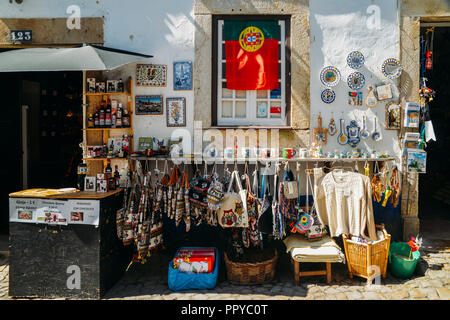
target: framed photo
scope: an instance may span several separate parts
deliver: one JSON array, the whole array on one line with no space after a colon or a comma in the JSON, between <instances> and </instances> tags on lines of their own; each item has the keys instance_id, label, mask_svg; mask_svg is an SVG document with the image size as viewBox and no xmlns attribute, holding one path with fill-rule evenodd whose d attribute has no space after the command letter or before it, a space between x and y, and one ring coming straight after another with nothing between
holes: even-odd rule
<instances>
[{"instance_id":1,"label":"framed photo","mask_svg":"<svg viewBox=\"0 0 450 320\"><path fill-rule=\"evenodd\" d=\"M167 65L145 64L138 64L136 67L136 85L139 86L163 87L165 87L167 83Z\"/></svg>"},{"instance_id":2,"label":"framed photo","mask_svg":"<svg viewBox=\"0 0 450 320\"><path fill-rule=\"evenodd\" d=\"M400 130L401 128L401 111L400 104L394 102L390 102L388 103L387 103L385 108L386 124L386 129L395 130Z\"/></svg>"},{"instance_id":3,"label":"framed photo","mask_svg":"<svg viewBox=\"0 0 450 320\"><path fill-rule=\"evenodd\" d=\"M174 90L192 90L192 63L189 61L181 61L177 62L173 62L173 74L174 82L173 84Z\"/></svg>"},{"instance_id":4,"label":"framed photo","mask_svg":"<svg viewBox=\"0 0 450 320\"><path fill-rule=\"evenodd\" d=\"M407 171L411 173L426 173L426 161L427 155L426 151L420 150L421 149L417 149L415 150L409 150L407 153Z\"/></svg>"},{"instance_id":5,"label":"framed photo","mask_svg":"<svg viewBox=\"0 0 450 320\"><path fill-rule=\"evenodd\" d=\"M144 152L148 149L153 149L153 137L139 137L138 144L138 151Z\"/></svg>"},{"instance_id":6,"label":"framed photo","mask_svg":"<svg viewBox=\"0 0 450 320\"><path fill-rule=\"evenodd\" d=\"M86 176L85 181L85 191L96 191L96 177L92 176Z\"/></svg>"},{"instance_id":7,"label":"framed photo","mask_svg":"<svg viewBox=\"0 0 450 320\"><path fill-rule=\"evenodd\" d=\"M175 98L166 98L166 111L167 127L182 127L186 126L186 99L183 97L177 97Z\"/></svg>"},{"instance_id":8,"label":"framed photo","mask_svg":"<svg viewBox=\"0 0 450 320\"><path fill-rule=\"evenodd\" d=\"M163 95L137 95L135 98L135 109L136 115L163 115Z\"/></svg>"}]
</instances>

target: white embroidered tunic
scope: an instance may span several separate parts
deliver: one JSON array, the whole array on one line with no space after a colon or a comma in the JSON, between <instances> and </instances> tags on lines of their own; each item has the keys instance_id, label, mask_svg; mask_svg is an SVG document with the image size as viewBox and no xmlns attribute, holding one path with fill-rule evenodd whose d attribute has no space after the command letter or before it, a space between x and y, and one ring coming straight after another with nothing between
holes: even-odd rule
<instances>
[{"instance_id":1,"label":"white embroidered tunic","mask_svg":"<svg viewBox=\"0 0 450 320\"><path fill-rule=\"evenodd\" d=\"M373 213L372 200L372 192L369 178L358 173L339 170L335 170L322 177L316 175L315 188L315 204L318 216L322 224L329 226L330 234L333 238L343 234L349 234L373 241L377 240Z\"/></svg>"}]
</instances>

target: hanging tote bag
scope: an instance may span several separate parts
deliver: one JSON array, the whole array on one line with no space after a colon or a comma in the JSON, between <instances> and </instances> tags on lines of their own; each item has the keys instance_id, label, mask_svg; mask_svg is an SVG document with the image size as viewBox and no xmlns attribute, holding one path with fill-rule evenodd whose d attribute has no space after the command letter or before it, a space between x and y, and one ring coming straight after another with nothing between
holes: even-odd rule
<instances>
[{"instance_id":1,"label":"hanging tote bag","mask_svg":"<svg viewBox=\"0 0 450 320\"><path fill-rule=\"evenodd\" d=\"M280 185L279 198L280 203L279 204L279 209L283 217L290 222L294 222L298 220L298 214L296 206L296 199L298 195L297 182L293 180L293 175L292 171L288 169L284 173L283 181ZM286 194L292 186L295 186L296 192L294 197L289 198Z\"/></svg>"},{"instance_id":2,"label":"hanging tote bag","mask_svg":"<svg viewBox=\"0 0 450 320\"><path fill-rule=\"evenodd\" d=\"M272 234L273 230L273 216L272 207L273 197L270 193L270 185L268 182L269 175L263 174L262 179L261 195L262 201L260 213L258 220L258 229L261 233L266 234Z\"/></svg>"},{"instance_id":3,"label":"hanging tote bag","mask_svg":"<svg viewBox=\"0 0 450 320\"><path fill-rule=\"evenodd\" d=\"M184 195L185 197L185 188L189 189L188 178L188 174L187 170L184 170L184 171L180 185L179 185L176 197L176 201L175 220L175 225L178 227L179 224L185 215L186 213L186 205Z\"/></svg>"},{"instance_id":4,"label":"hanging tote bag","mask_svg":"<svg viewBox=\"0 0 450 320\"><path fill-rule=\"evenodd\" d=\"M296 180L295 182L294 176L291 170L289 169L287 170L286 170L284 174L283 185L283 194L285 198L290 199L296 199L298 196L298 184Z\"/></svg>"},{"instance_id":5,"label":"hanging tote bag","mask_svg":"<svg viewBox=\"0 0 450 320\"><path fill-rule=\"evenodd\" d=\"M235 227L248 227L247 199L247 191L243 189L238 175L238 171L233 171L230 183L228 187L228 190L223 199L222 204L217 213L218 215L218 221L220 225L224 228ZM238 192L232 192L232 188L234 181L237 184Z\"/></svg>"},{"instance_id":6,"label":"hanging tote bag","mask_svg":"<svg viewBox=\"0 0 450 320\"><path fill-rule=\"evenodd\" d=\"M261 234L258 229L258 224L257 226L260 210L260 206L257 198L251 190L250 183L250 179L248 175L249 174L245 174L246 185L247 191L247 201L248 223L248 227L244 229L245 236L243 232L243 239L245 239L244 244L247 249L251 245L255 247L260 247L261 245L262 238Z\"/></svg>"}]
</instances>

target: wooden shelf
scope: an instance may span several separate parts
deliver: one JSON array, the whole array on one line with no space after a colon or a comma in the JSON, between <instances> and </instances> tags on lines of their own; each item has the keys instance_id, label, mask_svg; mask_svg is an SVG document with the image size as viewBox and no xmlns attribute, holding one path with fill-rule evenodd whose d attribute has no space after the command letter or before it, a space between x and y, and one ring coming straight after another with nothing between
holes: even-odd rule
<instances>
[{"instance_id":1,"label":"wooden shelf","mask_svg":"<svg viewBox=\"0 0 450 320\"><path fill-rule=\"evenodd\" d=\"M128 158L126 157L124 158L83 158L82 160L90 161L94 161L94 160L98 161L103 160L101 161L108 160L128 160Z\"/></svg>"},{"instance_id":2,"label":"wooden shelf","mask_svg":"<svg viewBox=\"0 0 450 320\"><path fill-rule=\"evenodd\" d=\"M234 163L235 161L239 163L250 162L254 162L257 160L260 162L286 162L284 161L293 162L363 162L388 161L397 160L393 157L381 158L342 158L338 159L334 158L293 158L289 159L281 158L270 158L266 159L258 158L235 158L209 157L204 157L200 159L195 158L179 157L181 158L175 158L175 160L186 162L184 161L203 161L212 163L213 162L219 162ZM147 157L143 156L135 157L130 156L129 159L134 160L167 160L171 161L173 159L170 157Z\"/></svg>"},{"instance_id":3,"label":"wooden shelf","mask_svg":"<svg viewBox=\"0 0 450 320\"><path fill-rule=\"evenodd\" d=\"M107 92L105 93L83 93L83 95L90 96L95 96L112 95L130 95L130 93L126 92L111 92L107 93Z\"/></svg>"},{"instance_id":4,"label":"wooden shelf","mask_svg":"<svg viewBox=\"0 0 450 320\"><path fill-rule=\"evenodd\" d=\"M84 128L81 130L88 131L97 131L114 130L120 130L133 129L130 127L122 127L120 128Z\"/></svg>"}]
</instances>

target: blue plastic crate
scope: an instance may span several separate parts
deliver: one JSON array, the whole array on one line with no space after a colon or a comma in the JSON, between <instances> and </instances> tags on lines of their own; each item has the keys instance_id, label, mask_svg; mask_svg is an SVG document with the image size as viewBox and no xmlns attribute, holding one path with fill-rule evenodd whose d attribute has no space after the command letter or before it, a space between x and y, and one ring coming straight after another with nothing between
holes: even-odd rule
<instances>
[{"instance_id":1,"label":"blue plastic crate","mask_svg":"<svg viewBox=\"0 0 450 320\"><path fill-rule=\"evenodd\" d=\"M213 248L215 252L214 270L210 273L185 273L181 272L173 267L173 260L169 263L168 280L168 285L171 290L176 291L186 290L193 289L211 289L215 287L217 282L219 266L220 261L219 258L219 252L217 248L213 247L184 247L178 249L175 255L176 256L181 249L208 248Z\"/></svg>"}]
</instances>

